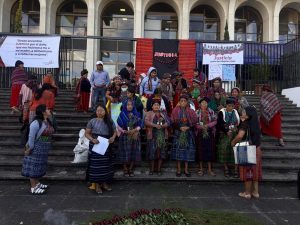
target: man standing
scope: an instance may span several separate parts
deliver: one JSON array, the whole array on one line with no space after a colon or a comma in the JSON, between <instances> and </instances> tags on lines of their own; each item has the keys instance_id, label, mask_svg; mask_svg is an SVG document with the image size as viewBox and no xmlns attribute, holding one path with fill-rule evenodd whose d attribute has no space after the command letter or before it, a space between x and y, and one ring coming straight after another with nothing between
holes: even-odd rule
<instances>
[{"instance_id":1,"label":"man standing","mask_svg":"<svg viewBox=\"0 0 300 225\"><path fill-rule=\"evenodd\" d=\"M96 64L96 68L97 68L91 75L90 82L93 89L92 98L92 107L94 112L96 109L96 107L99 101L99 96L101 96L102 100L103 103L106 104L106 87L109 85L110 81L109 75L108 72L103 70L103 62L101 61L97 61Z\"/></svg>"},{"instance_id":2,"label":"man standing","mask_svg":"<svg viewBox=\"0 0 300 225\"><path fill-rule=\"evenodd\" d=\"M133 79L134 78L133 75L134 71L135 73L134 68L134 64L132 62L128 62L124 68L120 70L119 75L120 75L122 80L126 79L127 80L129 81Z\"/></svg>"}]
</instances>

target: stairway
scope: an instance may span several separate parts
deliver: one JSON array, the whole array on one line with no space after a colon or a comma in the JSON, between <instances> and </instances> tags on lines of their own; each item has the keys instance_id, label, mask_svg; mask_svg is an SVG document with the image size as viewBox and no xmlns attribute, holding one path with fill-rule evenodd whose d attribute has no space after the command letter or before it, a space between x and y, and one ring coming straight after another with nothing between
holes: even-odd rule
<instances>
[{"instance_id":1,"label":"stairway","mask_svg":"<svg viewBox=\"0 0 300 225\"><path fill-rule=\"evenodd\" d=\"M81 128L85 128L90 116L89 114L78 113L74 111L73 92L68 90L60 90L56 102L55 108L58 125L58 131L54 136L53 150L49 152L48 169L45 179L56 180L85 180L85 174L86 164L72 164L73 156L73 149L77 142L78 138L78 133ZM262 147L263 153L263 181L285 182L296 181L296 173L300 167L300 109L293 103L283 96L278 96L284 106L283 115L283 123L282 125L286 147L278 147L274 145L278 142L273 138L267 137L263 137ZM9 103L10 89L0 89L0 180L12 180L27 179L21 176L21 171L23 155L23 149L19 147L20 125L18 121L18 115L10 115ZM163 176L148 176L148 164L145 160L136 167L136 176L132 178L123 177L121 167L116 161L115 170L115 180L168 180L215 181L239 181L239 179L229 178L224 178L221 164L214 163L215 172L218 174L215 178L207 175L200 177L196 175L197 167L196 163L191 164L192 177L175 177L175 162L168 160L164 163ZM245 96L250 103L258 107L259 100L259 96ZM142 152L145 154L146 148L144 141L142 147Z\"/></svg>"}]
</instances>

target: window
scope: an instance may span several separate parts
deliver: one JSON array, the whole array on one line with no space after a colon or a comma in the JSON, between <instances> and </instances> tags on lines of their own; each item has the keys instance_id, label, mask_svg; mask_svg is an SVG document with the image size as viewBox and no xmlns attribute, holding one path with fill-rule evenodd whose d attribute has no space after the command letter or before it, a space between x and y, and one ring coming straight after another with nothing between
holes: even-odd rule
<instances>
[{"instance_id":1,"label":"window","mask_svg":"<svg viewBox=\"0 0 300 225\"><path fill-rule=\"evenodd\" d=\"M163 3L158 3L153 5L148 9L148 10L145 16L144 31L144 37L149 38L174 39L176 39L178 34L178 22L177 15L173 8L167 4Z\"/></svg>"},{"instance_id":2,"label":"window","mask_svg":"<svg viewBox=\"0 0 300 225\"><path fill-rule=\"evenodd\" d=\"M209 6L205 5L201 5L196 7L191 11L190 16L190 24L189 35L190 39L207 40L220 40L220 21L219 17L217 13L214 9Z\"/></svg>"},{"instance_id":3,"label":"window","mask_svg":"<svg viewBox=\"0 0 300 225\"><path fill-rule=\"evenodd\" d=\"M23 33L39 33L40 13L40 7L39 0L31 0L27 1L23 1L22 12L22 22L21 20L22 25L22 29ZM13 6L11 10L11 20L10 32L14 32L16 12L17 12L19 1L16 1Z\"/></svg>"},{"instance_id":4,"label":"window","mask_svg":"<svg viewBox=\"0 0 300 225\"><path fill-rule=\"evenodd\" d=\"M298 37L299 33L300 19L300 15L298 11L294 9L289 8L285 8L281 10L279 18L279 38L281 43L285 43L294 39Z\"/></svg>"},{"instance_id":5,"label":"window","mask_svg":"<svg viewBox=\"0 0 300 225\"><path fill-rule=\"evenodd\" d=\"M239 41L243 41L262 42L263 40L263 24L262 19L258 11L253 8L248 6L243 6L245 7L241 7L236 11L235 16L235 40Z\"/></svg>"}]
</instances>

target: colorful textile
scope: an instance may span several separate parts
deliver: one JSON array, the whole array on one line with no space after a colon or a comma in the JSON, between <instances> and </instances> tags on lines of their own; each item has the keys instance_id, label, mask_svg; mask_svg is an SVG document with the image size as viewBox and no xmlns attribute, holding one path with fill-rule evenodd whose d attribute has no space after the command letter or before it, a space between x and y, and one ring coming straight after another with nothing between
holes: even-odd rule
<instances>
[{"instance_id":1,"label":"colorful textile","mask_svg":"<svg viewBox=\"0 0 300 225\"><path fill-rule=\"evenodd\" d=\"M233 149L231 145L231 141L232 141L236 134L234 132L231 138L229 137L225 134L221 134L218 141L217 148L217 161L220 163L229 163L233 164L234 162L234 158Z\"/></svg>"},{"instance_id":2,"label":"colorful textile","mask_svg":"<svg viewBox=\"0 0 300 225\"><path fill-rule=\"evenodd\" d=\"M116 85L117 84L113 83L109 85L107 89L107 92L109 92L109 94L113 99L112 103L118 103L120 100L121 91L121 87L120 86L116 86Z\"/></svg>"},{"instance_id":3,"label":"colorful textile","mask_svg":"<svg viewBox=\"0 0 300 225\"><path fill-rule=\"evenodd\" d=\"M172 160L180 161L184 161L191 162L195 161L196 148L195 145L195 138L192 130L190 130L186 131L187 135L187 139L188 143L187 147L181 147L179 142L180 136L181 131L177 130L174 131L173 139L171 155Z\"/></svg>"},{"instance_id":4,"label":"colorful textile","mask_svg":"<svg viewBox=\"0 0 300 225\"><path fill-rule=\"evenodd\" d=\"M262 153L260 147L256 148L256 165L246 166L239 166L240 180L244 182L247 181L261 181L262 179Z\"/></svg>"},{"instance_id":5,"label":"colorful textile","mask_svg":"<svg viewBox=\"0 0 300 225\"><path fill-rule=\"evenodd\" d=\"M133 105L133 109L130 113L127 109L127 102L132 100L126 100L128 101L124 101L122 106L122 110L117 120L117 122L118 126L125 130L129 130L127 129L130 128L142 127L142 122L140 114L137 111L135 107L135 105Z\"/></svg>"},{"instance_id":6,"label":"colorful textile","mask_svg":"<svg viewBox=\"0 0 300 225\"><path fill-rule=\"evenodd\" d=\"M13 86L12 84L11 91L10 101L10 105L11 109L13 107L18 107L19 103L19 95L22 85L23 84L14 84Z\"/></svg>"},{"instance_id":7,"label":"colorful textile","mask_svg":"<svg viewBox=\"0 0 300 225\"><path fill-rule=\"evenodd\" d=\"M267 125L266 120L261 117L260 116L260 121L261 129L262 133L279 139L283 137L282 133L282 129L281 126L282 122L281 113L279 112L277 112L269 122Z\"/></svg>"},{"instance_id":8,"label":"colorful textile","mask_svg":"<svg viewBox=\"0 0 300 225\"><path fill-rule=\"evenodd\" d=\"M77 106L77 111L82 111L87 112L89 108L90 93L86 92L81 92Z\"/></svg>"},{"instance_id":9,"label":"colorful textile","mask_svg":"<svg viewBox=\"0 0 300 225\"><path fill-rule=\"evenodd\" d=\"M121 110L122 103L112 103L111 102L110 107L111 118L116 126L117 126L117 120L120 114Z\"/></svg>"},{"instance_id":10,"label":"colorful textile","mask_svg":"<svg viewBox=\"0 0 300 225\"><path fill-rule=\"evenodd\" d=\"M226 105L226 99L223 97L222 97L219 99L214 98L216 97L212 97L208 104L208 107L214 111L215 113L219 112L218 106L219 107L221 104L224 108Z\"/></svg>"},{"instance_id":11,"label":"colorful textile","mask_svg":"<svg viewBox=\"0 0 300 225\"><path fill-rule=\"evenodd\" d=\"M141 148L140 135L138 135L137 139L134 139L126 134L122 133L119 138L118 149L118 159L123 163L129 163L127 162L133 161L137 162L141 161Z\"/></svg>"},{"instance_id":12,"label":"colorful textile","mask_svg":"<svg viewBox=\"0 0 300 225\"><path fill-rule=\"evenodd\" d=\"M193 110L188 107L187 107L184 109L183 110L180 106L176 106L173 110L172 112L171 119L172 123L175 127L179 127L180 119L182 119L182 114L185 114L186 117L190 127L192 127L196 125L197 121L197 116L196 114Z\"/></svg>"},{"instance_id":13,"label":"colorful textile","mask_svg":"<svg viewBox=\"0 0 300 225\"><path fill-rule=\"evenodd\" d=\"M91 89L91 85L89 80L87 78L83 77L81 77L77 84L76 89L76 94L80 94L82 92L90 93Z\"/></svg>"},{"instance_id":14,"label":"colorful textile","mask_svg":"<svg viewBox=\"0 0 300 225\"><path fill-rule=\"evenodd\" d=\"M102 155L95 153L92 149L94 145L94 144L90 142L89 147L88 163L87 174L88 181L92 183L96 183L111 182L113 178L114 174L114 170L113 166L112 161L109 155L111 146L110 148L110 145L109 148L105 154L106 155ZM93 137L101 136L105 138L111 138L107 135L99 134L93 134Z\"/></svg>"},{"instance_id":15,"label":"colorful textile","mask_svg":"<svg viewBox=\"0 0 300 225\"><path fill-rule=\"evenodd\" d=\"M155 125L157 121L155 121L156 117L156 113L152 111L150 111L146 113L145 117L146 135L148 140L152 139L153 137L153 129L152 124L154 123ZM165 112L160 112L160 118L166 123L167 123L169 127L171 123L170 119ZM165 137L167 138L168 137L168 133L167 129L164 129L165 133Z\"/></svg>"},{"instance_id":16,"label":"colorful textile","mask_svg":"<svg viewBox=\"0 0 300 225\"><path fill-rule=\"evenodd\" d=\"M265 121L268 124L275 115L282 110L283 107L282 106L280 102L274 93L270 92L266 92L268 93L263 94L260 100L261 114L262 117Z\"/></svg>"},{"instance_id":17,"label":"colorful textile","mask_svg":"<svg viewBox=\"0 0 300 225\"><path fill-rule=\"evenodd\" d=\"M14 85L18 85L22 86L22 84L24 84L28 79L28 77L24 69L16 68L15 68L12 73L11 82L12 86Z\"/></svg>"},{"instance_id":18,"label":"colorful textile","mask_svg":"<svg viewBox=\"0 0 300 225\"><path fill-rule=\"evenodd\" d=\"M196 139L196 146L198 158L199 161L203 161L210 162L215 161L216 157L215 138L215 134L213 129L211 128L209 128L207 132L207 135L204 139L203 132L201 130L197 132Z\"/></svg>"},{"instance_id":19,"label":"colorful textile","mask_svg":"<svg viewBox=\"0 0 300 225\"><path fill-rule=\"evenodd\" d=\"M226 92L225 91L222 87L216 88L210 87L207 92L207 96L208 98L212 98L214 95L215 91L218 91L219 92L221 96L225 97L226 96Z\"/></svg>"}]
</instances>

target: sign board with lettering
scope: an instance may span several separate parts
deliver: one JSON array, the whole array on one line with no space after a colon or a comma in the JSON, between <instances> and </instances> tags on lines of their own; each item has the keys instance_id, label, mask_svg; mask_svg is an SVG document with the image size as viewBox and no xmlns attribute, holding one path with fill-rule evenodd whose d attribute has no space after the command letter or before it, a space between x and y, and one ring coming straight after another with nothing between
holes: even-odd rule
<instances>
[{"instance_id":1,"label":"sign board with lettering","mask_svg":"<svg viewBox=\"0 0 300 225\"><path fill-rule=\"evenodd\" d=\"M209 64L209 74L208 78L209 80L213 80L215 78L220 77L222 80L222 65L214 64Z\"/></svg>"},{"instance_id":2,"label":"sign board with lettering","mask_svg":"<svg viewBox=\"0 0 300 225\"><path fill-rule=\"evenodd\" d=\"M25 67L40 68L59 68L59 52L60 36L7 36L5 37L1 37L2 41L0 43L0 57L6 67L14 67L17 60L23 61Z\"/></svg>"},{"instance_id":3,"label":"sign board with lettering","mask_svg":"<svg viewBox=\"0 0 300 225\"><path fill-rule=\"evenodd\" d=\"M203 64L207 65L212 64L232 64L230 65L237 64L243 64L244 62L244 47L242 43L229 44L217 43L203 43Z\"/></svg>"},{"instance_id":4,"label":"sign board with lettering","mask_svg":"<svg viewBox=\"0 0 300 225\"><path fill-rule=\"evenodd\" d=\"M221 81L236 81L235 70L235 65L229 65L213 64L209 64L209 77L208 75L209 80L213 80L215 78L219 77L223 80Z\"/></svg>"},{"instance_id":5,"label":"sign board with lettering","mask_svg":"<svg viewBox=\"0 0 300 225\"><path fill-rule=\"evenodd\" d=\"M222 65L222 69L223 79L221 80L226 81L236 81L235 70L235 65Z\"/></svg>"}]
</instances>

